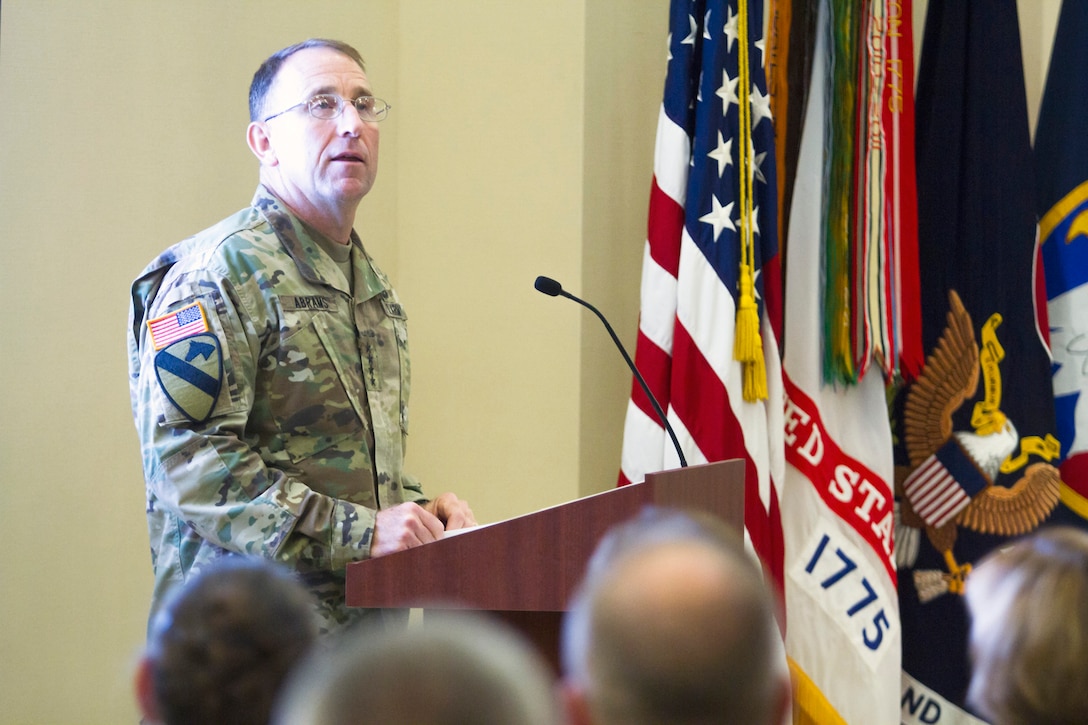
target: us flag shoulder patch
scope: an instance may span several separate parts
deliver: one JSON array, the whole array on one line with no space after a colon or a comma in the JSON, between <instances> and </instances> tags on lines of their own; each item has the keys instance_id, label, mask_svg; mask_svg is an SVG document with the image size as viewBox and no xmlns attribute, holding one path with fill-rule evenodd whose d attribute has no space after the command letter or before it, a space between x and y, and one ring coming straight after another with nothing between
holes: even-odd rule
<instances>
[{"instance_id":1,"label":"us flag shoulder patch","mask_svg":"<svg viewBox=\"0 0 1088 725\"><path fill-rule=\"evenodd\" d=\"M147 324L152 343L155 350L160 350L179 340L209 331L205 314L199 301L171 313L148 321Z\"/></svg>"}]
</instances>

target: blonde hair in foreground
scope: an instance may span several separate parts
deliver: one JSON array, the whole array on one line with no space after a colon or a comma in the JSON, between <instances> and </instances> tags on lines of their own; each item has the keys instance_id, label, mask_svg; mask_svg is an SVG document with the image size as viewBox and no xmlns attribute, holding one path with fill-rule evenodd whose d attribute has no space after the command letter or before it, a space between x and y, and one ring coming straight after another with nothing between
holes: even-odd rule
<instances>
[{"instance_id":1,"label":"blonde hair in foreground","mask_svg":"<svg viewBox=\"0 0 1088 725\"><path fill-rule=\"evenodd\" d=\"M967 701L996 725L1056 725L1088 722L1088 531L1063 526L1044 529L986 556L967 580L965 596L971 618L970 653L973 666Z\"/></svg>"}]
</instances>

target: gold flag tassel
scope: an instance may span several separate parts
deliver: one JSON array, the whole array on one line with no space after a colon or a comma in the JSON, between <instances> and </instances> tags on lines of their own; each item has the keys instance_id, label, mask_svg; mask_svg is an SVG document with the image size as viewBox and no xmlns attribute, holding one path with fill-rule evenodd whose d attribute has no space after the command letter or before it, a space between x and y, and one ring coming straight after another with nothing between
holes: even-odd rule
<instances>
[{"instance_id":1,"label":"gold flag tassel","mask_svg":"<svg viewBox=\"0 0 1088 725\"><path fill-rule=\"evenodd\" d=\"M751 402L767 399L768 393L760 327L759 310L755 296L754 247L752 223L754 213L753 206L751 159L752 153L750 95L750 72L748 52L748 17L747 0L738 0L738 39L740 88L739 109L740 148L738 155L740 159L739 178L741 209L741 255L738 285L739 296L733 357L742 364L742 390L744 401Z\"/></svg>"},{"instance_id":2,"label":"gold flag tassel","mask_svg":"<svg viewBox=\"0 0 1088 725\"><path fill-rule=\"evenodd\" d=\"M742 363L743 383L743 398L748 402L767 399L767 391L765 361L763 355L758 309L754 293L754 275L750 265L742 261L740 268L740 298L737 319L734 357Z\"/></svg>"}]
</instances>

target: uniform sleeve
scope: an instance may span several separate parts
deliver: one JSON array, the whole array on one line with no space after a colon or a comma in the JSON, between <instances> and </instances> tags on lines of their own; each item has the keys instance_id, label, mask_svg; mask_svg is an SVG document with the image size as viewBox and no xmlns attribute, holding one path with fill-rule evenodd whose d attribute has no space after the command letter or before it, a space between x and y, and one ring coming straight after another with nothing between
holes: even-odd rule
<instances>
[{"instance_id":1,"label":"uniform sleeve","mask_svg":"<svg viewBox=\"0 0 1088 725\"><path fill-rule=\"evenodd\" d=\"M259 367L268 359L267 344L278 335L264 301L229 282L204 275L182 276L162 290L145 316L148 324L133 327L133 408L141 440L151 506L164 506L211 543L227 550L279 560L300 571L341 570L351 561L368 557L376 509L317 491L307 483L297 461L292 458L265 399L257 394Z\"/></svg>"},{"instance_id":2,"label":"uniform sleeve","mask_svg":"<svg viewBox=\"0 0 1088 725\"><path fill-rule=\"evenodd\" d=\"M298 478L265 462L230 429L244 423L236 415L215 419L213 428L192 424L160 430L147 442L164 456L155 462L161 472L149 481L157 505L168 507L206 540L224 549L279 560L300 571L341 570L351 561L368 558L376 511L316 492Z\"/></svg>"}]
</instances>

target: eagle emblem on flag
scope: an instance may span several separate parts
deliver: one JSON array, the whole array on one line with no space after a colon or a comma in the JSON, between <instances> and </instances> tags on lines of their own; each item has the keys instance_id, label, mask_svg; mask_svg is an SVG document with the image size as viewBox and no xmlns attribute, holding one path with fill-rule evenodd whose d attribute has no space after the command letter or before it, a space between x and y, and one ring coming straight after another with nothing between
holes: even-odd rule
<instances>
[{"instance_id":1,"label":"eagle emblem on flag","mask_svg":"<svg viewBox=\"0 0 1088 725\"><path fill-rule=\"evenodd\" d=\"M1053 510L1059 501L1060 475L1057 467L1044 462L1024 466L1030 451L1051 459L1057 455L1057 440L1019 437L1014 424L1000 409L1001 388L1000 363L1005 354L995 334L1001 315L993 315L982 328L982 346L976 341L972 319L955 290L950 290L946 325L919 378L906 396L903 420L905 442L910 464L908 474L896 483L900 519L896 539L898 565L912 566L917 556L920 530L944 559L948 572L917 570L913 574L920 601L928 601L947 592L960 594L972 564L958 562L953 552L959 525L980 533L1014 537L1035 529ZM954 430L953 415L976 394L980 376L984 378L984 398L972 410L971 430ZM1014 472L1024 467L1021 477L1011 486L997 485L998 474Z\"/></svg>"}]
</instances>

